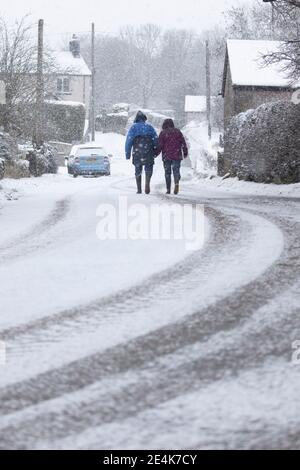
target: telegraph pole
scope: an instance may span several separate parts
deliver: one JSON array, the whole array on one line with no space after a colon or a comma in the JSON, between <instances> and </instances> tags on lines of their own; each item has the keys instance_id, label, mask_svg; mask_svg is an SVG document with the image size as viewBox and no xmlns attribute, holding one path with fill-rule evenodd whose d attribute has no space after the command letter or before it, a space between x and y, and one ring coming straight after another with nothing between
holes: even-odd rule
<instances>
[{"instance_id":1,"label":"telegraph pole","mask_svg":"<svg viewBox=\"0 0 300 470\"><path fill-rule=\"evenodd\" d=\"M96 24L92 23L91 45L91 60L92 68L91 89L91 103L90 118L91 140L91 141L95 141L95 25Z\"/></svg>"},{"instance_id":2,"label":"telegraph pole","mask_svg":"<svg viewBox=\"0 0 300 470\"><path fill-rule=\"evenodd\" d=\"M35 129L34 142L39 149L43 145L44 141L44 86L43 65L44 43L43 35L44 31L44 20L40 19L38 23L38 49L37 72L36 95L36 102L35 125Z\"/></svg>"},{"instance_id":3,"label":"telegraph pole","mask_svg":"<svg viewBox=\"0 0 300 470\"><path fill-rule=\"evenodd\" d=\"M272 40L274 40L275 34L275 11L273 2L271 2L271 28Z\"/></svg>"},{"instance_id":4,"label":"telegraph pole","mask_svg":"<svg viewBox=\"0 0 300 470\"><path fill-rule=\"evenodd\" d=\"M209 42L210 41L206 40L206 106L207 112L208 132L208 136L210 140L212 135L211 122L211 82L210 61L210 53Z\"/></svg>"},{"instance_id":5,"label":"telegraph pole","mask_svg":"<svg viewBox=\"0 0 300 470\"><path fill-rule=\"evenodd\" d=\"M263 0L264 3L270 3L271 5L271 39L274 40L275 34L275 12L274 1L277 1L275 0Z\"/></svg>"}]
</instances>

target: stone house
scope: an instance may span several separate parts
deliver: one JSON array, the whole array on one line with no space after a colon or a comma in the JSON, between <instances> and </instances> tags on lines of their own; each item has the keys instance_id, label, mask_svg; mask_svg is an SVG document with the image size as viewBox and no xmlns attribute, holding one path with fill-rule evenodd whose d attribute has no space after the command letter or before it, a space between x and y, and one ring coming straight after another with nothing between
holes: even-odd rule
<instances>
[{"instance_id":1,"label":"stone house","mask_svg":"<svg viewBox=\"0 0 300 470\"><path fill-rule=\"evenodd\" d=\"M222 91L222 95L224 99L224 125L225 130L229 124L232 117L242 112L256 108L264 103L273 102L280 100L291 100L291 96L297 87L297 84L293 84L282 70L281 66L277 64L265 65L263 58L264 55L278 51L280 47L280 42L276 41L246 40L227 40L223 78Z\"/></svg>"}]
</instances>

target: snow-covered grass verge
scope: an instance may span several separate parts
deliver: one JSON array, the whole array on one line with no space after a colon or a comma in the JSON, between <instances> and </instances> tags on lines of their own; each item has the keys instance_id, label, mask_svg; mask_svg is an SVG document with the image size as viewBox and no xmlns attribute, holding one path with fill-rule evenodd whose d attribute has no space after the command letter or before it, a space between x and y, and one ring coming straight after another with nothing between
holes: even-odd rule
<instances>
[{"instance_id":1,"label":"snow-covered grass verge","mask_svg":"<svg viewBox=\"0 0 300 470\"><path fill-rule=\"evenodd\" d=\"M12 187L12 188L7 187L5 183L2 181L0 184L0 208L4 206L3 205L9 201L16 200L19 198L19 193L17 189Z\"/></svg>"},{"instance_id":2,"label":"snow-covered grass verge","mask_svg":"<svg viewBox=\"0 0 300 470\"><path fill-rule=\"evenodd\" d=\"M191 121L183 128L183 132L187 140L188 144L191 163L195 173L202 175L215 175L217 171L217 153L218 151L220 134L217 132L212 132L212 139L209 141L207 122L201 122Z\"/></svg>"},{"instance_id":3,"label":"snow-covered grass verge","mask_svg":"<svg viewBox=\"0 0 300 470\"><path fill-rule=\"evenodd\" d=\"M300 198L300 183L284 185L268 184L259 183L242 181L237 178L228 178L224 179L219 177L200 178L196 176L193 180L192 187L197 186L202 190L216 191L240 194L249 195L281 197L291 197Z\"/></svg>"},{"instance_id":4,"label":"snow-covered grass verge","mask_svg":"<svg viewBox=\"0 0 300 470\"><path fill-rule=\"evenodd\" d=\"M11 201L17 200L23 196L31 196L50 193L56 188L59 193L60 189L62 193L65 193L65 188L60 188L61 180L55 175L46 174L39 178L33 178L35 177L18 179L7 178L3 179L0 183L0 208L4 206ZM66 176L64 186L68 180Z\"/></svg>"}]
</instances>

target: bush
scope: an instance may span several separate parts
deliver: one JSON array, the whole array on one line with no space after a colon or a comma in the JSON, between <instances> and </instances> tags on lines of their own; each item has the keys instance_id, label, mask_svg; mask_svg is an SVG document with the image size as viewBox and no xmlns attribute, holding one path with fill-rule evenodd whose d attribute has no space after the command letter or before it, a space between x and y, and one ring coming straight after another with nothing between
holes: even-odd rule
<instances>
[{"instance_id":1,"label":"bush","mask_svg":"<svg viewBox=\"0 0 300 470\"><path fill-rule=\"evenodd\" d=\"M4 161L2 162L7 161L12 159L12 156L10 151L10 147L11 141L10 143L10 138L7 134L3 133L0 133L0 159L1 159Z\"/></svg>"},{"instance_id":2,"label":"bush","mask_svg":"<svg viewBox=\"0 0 300 470\"><path fill-rule=\"evenodd\" d=\"M4 177L9 177L18 178L26 176L29 176L27 162L21 159L18 153L18 147L16 143L8 134L4 133L0 133L0 180Z\"/></svg>"},{"instance_id":3,"label":"bush","mask_svg":"<svg viewBox=\"0 0 300 470\"><path fill-rule=\"evenodd\" d=\"M299 151L300 131L300 106L288 101L280 101L273 103L264 104L256 109L241 114L233 118L224 136L224 152L219 161L219 174L229 173L234 176L244 180L269 183L293 183L300 182L300 155Z\"/></svg>"},{"instance_id":4,"label":"bush","mask_svg":"<svg viewBox=\"0 0 300 470\"><path fill-rule=\"evenodd\" d=\"M18 160L14 160L10 162L8 162L5 166L5 177L18 179L20 178L29 177L30 175L28 162L25 160L20 159Z\"/></svg>"},{"instance_id":5,"label":"bush","mask_svg":"<svg viewBox=\"0 0 300 470\"><path fill-rule=\"evenodd\" d=\"M45 144L40 150L34 149L30 150L27 155L27 159L29 163L29 168L30 174L36 177L42 176L44 174L48 173L53 174L57 173L58 166L57 163L57 156L55 150L49 145Z\"/></svg>"}]
</instances>

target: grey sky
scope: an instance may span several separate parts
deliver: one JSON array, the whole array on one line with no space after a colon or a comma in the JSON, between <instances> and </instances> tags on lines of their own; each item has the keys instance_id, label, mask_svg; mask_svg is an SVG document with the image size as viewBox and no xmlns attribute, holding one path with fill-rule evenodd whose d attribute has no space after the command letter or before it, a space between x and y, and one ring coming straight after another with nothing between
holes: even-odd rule
<instances>
[{"instance_id":1,"label":"grey sky","mask_svg":"<svg viewBox=\"0 0 300 470\"><path fill-rule=\"evenodd\" d=\"M63 33L79 32L88 30L92 21L96 23L97 31L115 32L124 24L137 24L151 22L157 23L165 27L191 28L197 30L202 30L221 20L223 11L227 6L240 4L244 0L46 0L8 0L0 9L0 14L12 19L18 16L22 16L27 13L31 13L34 20L44 18L47 32L53 39L58 38Z\"/></svg>"}]
</instances>

